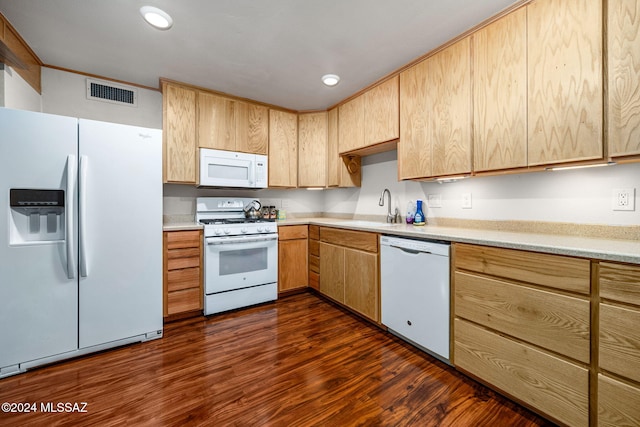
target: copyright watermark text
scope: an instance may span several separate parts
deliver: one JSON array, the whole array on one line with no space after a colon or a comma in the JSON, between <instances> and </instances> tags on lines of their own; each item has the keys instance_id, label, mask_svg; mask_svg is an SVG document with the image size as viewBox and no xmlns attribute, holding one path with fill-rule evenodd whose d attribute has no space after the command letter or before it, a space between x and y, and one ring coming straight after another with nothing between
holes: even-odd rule
<instances>
[{"instance_id":1,"label":"copyright watermark text","mask_svg":"<svg viewBox=\"0 0 640 427\"><path fill-rule=\"evenodd\" d=\"M87 413L87 402L5 402L0 405L2 413L28 413L32 412L55 413Z\"/></svg>"}]
</instances>

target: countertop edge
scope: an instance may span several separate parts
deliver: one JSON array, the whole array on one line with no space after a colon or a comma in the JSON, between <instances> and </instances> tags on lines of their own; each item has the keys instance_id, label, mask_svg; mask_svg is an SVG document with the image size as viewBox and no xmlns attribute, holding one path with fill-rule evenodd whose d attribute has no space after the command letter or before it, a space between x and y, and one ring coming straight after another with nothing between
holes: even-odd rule
<instances>
[{"instance_id":1,"label":"countertop edge","mask_svg":"<svg viewBox=\"0 0 640 427\"><path fill-rule=\"evenodd\" d=\"M640 264L640 242L635 241L571 236L510 232L464 228L456 228L431 226L417 227L405 224L399 224L374 226L353 224L349 224L349 220L330 218L301 218L292 220L277 221L279 226L307 224L311 225L328 226L353 230L373 232L386 235L445 241L455 243L465 243L536 252L634 264Z\"/></svg>"}]
</instances>

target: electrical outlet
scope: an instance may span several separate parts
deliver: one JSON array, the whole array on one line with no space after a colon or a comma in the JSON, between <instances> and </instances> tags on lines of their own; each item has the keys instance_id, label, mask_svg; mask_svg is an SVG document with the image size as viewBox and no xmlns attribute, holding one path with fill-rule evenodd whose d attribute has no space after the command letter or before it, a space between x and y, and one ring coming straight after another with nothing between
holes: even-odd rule
<instances>
[{"instance_id":1,"label":"electrical outlet","mask_svg":"<svg viewBox=\"0 0 640 427\"><path fill-rule=\"evenodd\" d=\"M635 211L635 188L621 188L617 189L612 189L612 209L616 211Z\"/></svg>"},{"instance_id":2,"label":"electrical outlet","mask_svg":"<svg viewBox=\"0 0 640 427\"><path fill-rule=\"evenodd\" d=\"M441 194L429 194L427 197L427 203L428 207L433 208L441 208L442 206L442 199Z\"/></svg>"},{"instance_id":3,"label":"electrical outlet","mask_svg":"<svg viewBox=\"0 0 640 427\"><path fill-rule=\"evenodd\" d=\"M461 197L462 197L462 208L465 209L471 209L472 207L472 194L470 193L463 193Z\"/></svg>"}]
</instances>

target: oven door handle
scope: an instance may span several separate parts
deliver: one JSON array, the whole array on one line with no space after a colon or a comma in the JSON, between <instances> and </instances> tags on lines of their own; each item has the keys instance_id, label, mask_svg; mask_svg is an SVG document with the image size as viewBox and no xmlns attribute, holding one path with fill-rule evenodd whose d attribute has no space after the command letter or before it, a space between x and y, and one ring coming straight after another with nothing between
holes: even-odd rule
<instances>
[{"instance_id":1,"label":"oven door handle","mask_svg":"<svg viewBox=\"0 0 640 427\"><path fill-rule=\"evenodd\" d=\"M267 237L262 236L260 237L249 237L227 238L222 239L220 238L206 238L205 240L207 245L239 244L237 243L249 243L262 242L273 241L278 239L278 235L271 236Z\"/></svg>"}]
</instances>

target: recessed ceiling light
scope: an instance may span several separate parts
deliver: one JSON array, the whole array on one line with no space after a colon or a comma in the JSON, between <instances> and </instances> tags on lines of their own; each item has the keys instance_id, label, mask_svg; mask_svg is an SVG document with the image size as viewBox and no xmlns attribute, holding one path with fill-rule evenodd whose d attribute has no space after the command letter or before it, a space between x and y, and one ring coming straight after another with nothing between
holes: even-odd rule
<instances>
[{"instance_id":1,"label":"recessed ceiling light","mask_svg":"<svg viewBox=\"0 0 640 427\"><path fill-rule=\"evenodd\" d=\"M322 77L322 79L323 83L328 86L334 86L338 84L340 80L340 76L333 74L327 74Z\"/></svg>"},{"instance_id":2,"label":"recessed ceiling light","mask_svg":"<svg viewBox=\"0 0 640 427\"><path fill-rule=\"evenodd\" d=\"M171 28L173 24L173 20L167 13L162 10L155 7L149 6L144 6L140 8L140 12L144 19L148 23L155 28L162 30L167 30Z\"/></svg>"}]
</instances>

